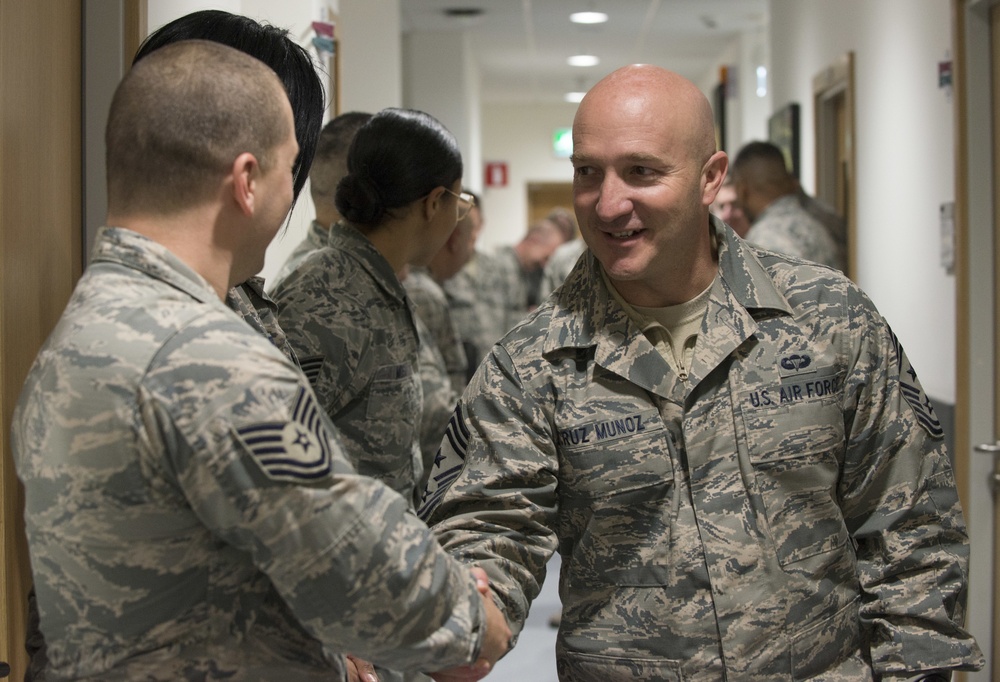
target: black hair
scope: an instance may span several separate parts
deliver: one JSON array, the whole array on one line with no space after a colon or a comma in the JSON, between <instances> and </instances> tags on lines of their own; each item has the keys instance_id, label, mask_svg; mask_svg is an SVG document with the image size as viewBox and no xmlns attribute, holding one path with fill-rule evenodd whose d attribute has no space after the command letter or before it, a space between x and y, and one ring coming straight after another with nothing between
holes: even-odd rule
<instances>
[{"instance_id":1,"label":"black hair","mask_svg":"<svg viewBox=\"0 0 1000 682\"><path fill-rule=\"evenodd\" d=\"M321 201L333 204L337 184L346 172L346 158L351 143L357 131L372 118L372 114L364 112L352 111L340 114L327 122L320 132L315 153L314 161L310 176L311 182L310 190L315 203Z\"/></svg>"},{"instance_id":2,"label":"black hair","mask_svg":"<svg viewBox=\"0 0 1000 682\"><path fill-rule=\"evenodd\" d=\"M199 39L217 42L239 50L262 61L274 70L283 84L292 109L299 152L293 167L293 188L295 200L307 181L323 121L324 95L323 86L308 52L290 38L287 30L260 23L253 19L219 10L204 10L188 14L164 25L149 35L140 46L133 60L133 64L159 48L182 40Z\"/></svg>"},{"instance_id":3,"label":"black hair","mask_svg":"<svg viewBox=\"0 0 1000 682\"><path fill-rule=\"evenodd\" d=\"M347 162L348 174L338 185L335 200L337 209L344 218L352 224L369 227L381 224L392 209L403 207L426 195L440 185L448 189L462 177L463 167L461 153L454 136L436 119L427 113L409 109L387 108L374 115L371 120L359 129L349 149Z\"/></svg>"},{"instance_id":4,"label":"black hair","mask_svg":"<svg viewBox=\"0 0 1000 682\"><path fill-rule=\"evenodd\" d=\"M743 146L736 155L733 165L734 172L737 167L741 167L750 162L766 162L785 169L787 172L787 167L785 155L779 147L768 141L751 141Z\"/></svg>"}]
</instances>

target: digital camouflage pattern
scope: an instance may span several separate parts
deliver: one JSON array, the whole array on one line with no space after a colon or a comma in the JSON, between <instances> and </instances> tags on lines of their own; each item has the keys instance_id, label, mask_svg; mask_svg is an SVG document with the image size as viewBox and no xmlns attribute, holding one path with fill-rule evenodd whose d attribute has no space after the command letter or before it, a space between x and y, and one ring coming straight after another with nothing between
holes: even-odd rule
<instances>
[{"instance_id":1,"label":"digital camouflage pattern","mask_svg":"<svg viewBox=\"0 0 1000 682\"><path fill-rule=\"evenodd\" d=\"M164 248L129 230L105 228L98 237L92 262L29 373L12 421L12 452L26 495L26 525L42 629L48 646L47 679L268 680L347 679L343 658L328 652L346 651L395 668L439 669L475 660L483 606L467 568L448 559L422 524L414 520L405 501L382 484L354 473L302 373L282 354L229 310L205 281Z\"/></svg>"},{"instance_id":2,"label":"digital camouflage pattern","mask_svg":"<svg viewBox=\"0 0 1000 682\"><path fill-rule=\"evenodd\" d=\"M746 236L747 241L761 248L841 269L843 264L839 248L827 228L815 217L804 208L798 196L794 194L789 194L774 201L756 218Z\"/></svg>"},{"instance_id":3,"label":"digital camouflage pattern","mask_svg":"<svg viewBox=\"0 0 1000 682\"><path fill-rule=\"evenodd\" d=\"M553 253L544 267L540 293L542 301L563 283L577 263L581 254L588 249L586 243L582 238L576 238L560 245Z\"/></svg>"},{"instance_id":4,"label":"digital camouflage pattern","mask_svg":"<svg viewBox=\"0 0 1000 682\"><path fill-rule=\"evenodd\" d=\"M276 314L277 308L275 303L264 291L264 280L259 277L254 277L239 285L230 289L227 293L226 305L238 314L255 330L266 338L288 358L297 365L297 360L285 334L278 322Z\"/></svg>"},{"instance_id":5,"label":"digital camouflage pattern","mask_svg":"<svg viewBox=\"0 0 1000 682\"><path fill-rule=\"evenodd\" d=\"M477 253L476 259L477 265L475 272L476 304L480 309L479 316L484 326L484 332L489 344L484 350L488 351L489 347L503 336L527 315L528 309L531 283L523 272L516 254L512 246L501 246L490 252Z\"/></svg>"},{"instance_id":6,"label":"digital camouflage pattern","mask_svg":"<svg viewBox=\"0 0 1000 682\"><path fill-rule=\"evenodd\" d=\"M809 195L800 188L797 194L801 205L804 209L824 226L836 246L836 268L846 272L847 264L847 227L846 220L841 216L830 206L818 199Z\"/></svg>"},{"instance_id":7,"label":"digital camouflage pattern","mask_svg":"<svg viewBox=\"0 0 1000 682\"><path fill-rule=\"evenodd\" d=\"M720 263L687 382L681 382L604 286L596 260L589 254L542 308L495 346L459 402L421 510L450 554L486 568L515 632L521 628L554 550L563 556L559 590L564 609L556 647L560 679L575 682L635 680L872 680L873 676L980 667L984 659L963 625L967 585L968 539L940 426L901 348L867 296L834 270L752 248L713 217Z\"/></svg>"},{"instance_id":8,"label":"digital camouflage pattern","mask_svg":"<svg viewBox=\"0 0 1000 682\"><path fill-rule=\"evenodd\" d=\"M468 381L491 346L498 339L489 337L481 315L484 311L479 303L476 282L479 254L477 253L457 274L443 282L441 286L446 296L453 325L462 343L468 363L468 369L463 385L467 385Z\"/></svg>"},{"instance_id":9,"label":"digital camouflage pattern","mask_svg":"<svg viewBox=\"0 0 1000 682\"><path fill-rule=\"evenodd\" d=\"M295 247L282 265L269 287L272 291L280 285L288 275L295 271L303 260L313 252L322 248L327 244L329 231L328 227L316 221L312 221L304 238Z\"/></svg>"},{"instance_id":10,"label":"digital camouflage pattern","mask_svg":"<svg viewBox=\"0 0 1000 682\"><path fill-rule=\"evenodd\" d=\"M426 477L433 467L441 442L458 400L459 395L453 387L446 368L445 362L440 353L429 330L418 312L414 319L417 328L420 345L418 361L421 386L423 399L419 440L422 457L422 477L417 483L416 489L422 491L426 484Z\"/></svg>"},{"instance_id":11,"label":"digital camouflage pattern","mask_svg":"<svg viewBox=\"0 0 1000 682\"><path fill-rule=\"evenodd\" d=\"M430 275L426 268L413 267L403 281L404 288L419 317L423 320L443 360L452 385L459 392L464 389L468 379L468 360L460 338L452 321L447 297L441 287Z\"/></svg>"},{"instance_id":12,"label":"digital camouflage pattern","mask_svg":"<svg viewBox=\"0 0 1000 682\"><path fill-rule=\"evenodd\" d=\"M419 439L422 398L418 364L418 337L404 288L391 267L370 241L355 229L339 222L332 227L326 247L310 255L271 293L278 305L278 318L303 369L312 384L321 405L336 426L346 452L359 473L380 479L412 502L422 472Z\"/></svg>"}]
</instances>

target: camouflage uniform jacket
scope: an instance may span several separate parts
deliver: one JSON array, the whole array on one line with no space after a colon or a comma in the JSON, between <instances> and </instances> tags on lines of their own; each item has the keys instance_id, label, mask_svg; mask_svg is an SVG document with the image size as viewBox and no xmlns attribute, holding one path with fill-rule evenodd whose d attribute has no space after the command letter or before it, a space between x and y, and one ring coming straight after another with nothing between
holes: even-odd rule
<instances>
[{"instance_id":1,"label":"camouflage uniform jacket","mask_svg":"<svg viewBox=\"0 0 1000 682\"><path fill-rule=\"evenodd\" d=\"M266 338L288 358L297 364L297 359L288 342L287 337L277 321L277 304L264 292L264 280L259 277L254 277L227 291L226 305L237 313L254 329Z\"/></svg>"},{"instance_id":2,"label":"camouflage uniform jacket","mask_svg":"<svg viewBox=\"0 0 1000 682\"><path fill-rule=\"evenodd\" d=\"M419 438L422 457L422 478L417 482L416 490L423 491L426 484L426 477L431 470L440 447L440 443L456 406L459 396L453 387L447 372L446 365L430 331L418 313L414 318L420 343L418 362L423 402L422 403L420 434Z\"/></svg>"},{"instance_id":3,"label":"camouflage uniform jacket","mask_svg":"<svg viewBox=\"0 0 1000 682\"><path fill-rule=\"evenodd\" d=\"M338 223L331 228L327 246L304 259L297 270L284 280L272 294L277 303L279 320L322 406L336 426L347 453L359 473L378 478L411 501L414 497L416 484L422 474L419 435L422 397L418 367L418 336L404 288L391 267L370 241L354 228Z\"/></svg>"},{"instance_id":4,"label":"camouflage uniform jacket","mask_svg":"<svg viewBox=\"0 0 1000 682\"><path fill-rule=\"evenodd\" d=\"M42 629L48 644L48 679L251 680L347 679L343 659L328 652L344 651L397 667L444 667L474 660L483 607L467 568L447 558L425 527L411 517L406 502L379 482L354 473L303 376L283 355L225 306L206 282L163 247L129 230L105 227L97 239L93 260L28 375L12 422L12 452L26 495L25 516Z\"/></svg>"},{"instance_id":5,"label":"camouflage uniform jacket","mask_svg":"<svg viewBox=\"0 0 1000 682\"><path fill-rule=\"evenodd\" d=\"M327 244L329 231L328 227L316 221L312 221L305 236L289 255L273 279L270 289L275 289L290 274L297 269L300 263L311 253L322 248Z\"/></svg>"},{"instance_id":6,"label":"camouflage uniform jacket","mask_svg":"<svg viewBox=\"0 0 1000 682\"><path fill-rule=\"evenodd\" d=\"M797 195L791 194L782 197L773 202L759 215L746 235L746 240L758 247L841 269L842 261L839 248L825 225L804 208Z\"/></svg>"},{"instance_id":7,"label":"camouflage uniform jacket","mask_svg":"<svg viewBox=\"0 0 1000 682\"><path fill-rule=\"evenodd\" d=\"M469 379L490 348L498 339L489 337L486 327L481 317L482 307L479 303L476 283L479 256L478 252L457 274L445 281L441 285L446 297L454 326L460 339L468 361L467 375L462 385L467 385Z\"/></svg>"},{"instance_id":8,"label":"camouflage uniform jacket","mask_svg":"<svg viewBox=\"0 0 1000 682\"><path fill-rule=\"evenodd\" d=\"M502 246L491 252L477 254L476 300L480 310L479 315L484 325L486 334L491 346L527 315L529 308L530 285L525 274L522 270L514 248L510 246Z\"/></svg>"},{"instance_id":9,"label":"camouflage uniform jacket","mask_svg":"<svg viewBox=\"0 0 1000 682\"><path fill-rule=\"evenodd\" d=\"M462 397L421 510L449 553L485 567L516 631L521 628L553 550L562 554L560 593L564 610L556 648L560 679L575 682L616 682L622 680L871 680L877 674L975 666L983 661L973 639L963 630L968 540L940 427L901 348L868 298L851 281L825 267L754 249L713 217L721 271L713 286L688 381L682 382L604 287L594 255L586 256L548 301L495 347Z\"/></svg>"},{"instance_id":10,"label":"camouflage uniform jacket","mask_svg":"<svg viewBox=\"0 0 1000 682\"><path fill-rule=\"evenodd\" d=\"M576 264L581 254L587 250L587 243L581 238L576 238L558 246L544 267L540 293L542 299L546 298L563 283Z\"/></svg>"},{"instance_id":11,"label":"camouflage uniform jacket","mask_svg":"<svg viewBox=\"0 0 1000 682\"><path fill-rule=\"evenodd\" d=\"M441 287L431 276L426 268L412 268L403 281L403 285L421 320L425 323L444 362L453 387L459 392L464 389L468 379L468 361L461 341L452 320L447 297Z\"/></svg>"},{"instance_id":12,"label":"camouflage uniform jacket","mask_svg":"<svg viewBox=\"0 0 1000 682\"><path fill-rule=\"evenodd\" d=\"M836 246L837 260L836 267L842 271L846 272L847 264L847 227L846 220L842 217L830 206L799 189L797 194L802 207L824 226Z\"/></svg>"}]
</instances>

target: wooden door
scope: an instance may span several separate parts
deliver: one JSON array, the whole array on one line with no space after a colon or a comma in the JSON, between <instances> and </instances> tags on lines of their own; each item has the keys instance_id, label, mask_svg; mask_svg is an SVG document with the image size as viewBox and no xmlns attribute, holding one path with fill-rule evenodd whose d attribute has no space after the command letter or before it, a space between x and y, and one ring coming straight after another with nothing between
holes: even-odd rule
<instances>
[{"instance_id":1,"label":"wooden door","mask_svg":"<svg viewBox=\"0 0 1000 682\"><path fill-rule=\"evenodd\" d=\"M526 227L544 218L557 208L564 208L573 214L573 204L572 183L548 182L528 183L528 222Z\"/></svg>"},{"instance_id":2,"label":"wooden door","mask_svg":"<svg viewBox=\"0 0 1000 682\"><path fill-rule=\"evenodd\" d=\"M833 207L847 222L847 268L845 274L853 278L856 271L856 236L857 228L855 178L856 159L854 98L855 82L853 52L848 52L814 77L813 82L816 179L816 197Z\"/></svg>"},{"instance_id":3,"label":"wooden door","mask_svg":"<svg viewBox=\"0 0 1000 682\"><path fill-rule=\"evenodd\" d=\"M59 316L81 271L81 0L0 0L0 121L4 133L0 142L0 413L3 422L0 449L0 662L9 666L10 679L22 680L26 663L24 651L26 596L31 580L23 529L23 494L12 467L8 436L12 412L25 375L38 349Z\"/></svg>"}]
</instances>

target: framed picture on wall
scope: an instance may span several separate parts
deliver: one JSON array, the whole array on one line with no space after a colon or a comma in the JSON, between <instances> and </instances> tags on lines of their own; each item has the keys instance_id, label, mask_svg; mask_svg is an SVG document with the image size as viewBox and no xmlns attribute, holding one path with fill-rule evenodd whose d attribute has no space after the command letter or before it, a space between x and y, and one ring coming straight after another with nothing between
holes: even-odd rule
<instances>
[{"instance_id":1,"label":"framed picture on wall","mask_svg":"<svg viewBox=\"0 0 1000 682\"><path fill-rule=\"evenodd\" d=\"M726 83L724 79L714 88L712 105L715 118L715 122L717 149L722 150L727 149L726 144Z\"/></svg>"},{"instance_id":2,"label":"framed picture on wall","mask_svg":"<svg viewBox=\"0 0 1000 682\"><path fill-rule=\"evenodd\" d=\"M773 114L768 121L768 128L769 140L783 151L787 167L797 180L800 176L800 106L796 103L790 103Z\"/></svg>"}]
</instances>

